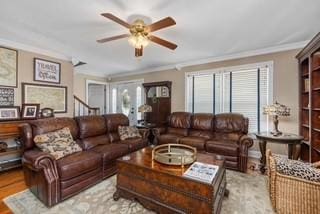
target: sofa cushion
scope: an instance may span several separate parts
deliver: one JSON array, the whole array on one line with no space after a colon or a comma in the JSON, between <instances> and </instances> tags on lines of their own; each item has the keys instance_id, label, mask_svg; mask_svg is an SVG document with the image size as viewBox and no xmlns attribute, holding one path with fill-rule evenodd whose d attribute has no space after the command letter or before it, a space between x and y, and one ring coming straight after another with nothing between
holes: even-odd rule
<instances>
[{"instance_id":1,"label":"sofa cushion","mask_svg":"<svg viewBox=\"0 0 320 214\"><path fill-rule=\"evenodd\" d=\"M234 113L221 113L223 114L219 114L215 115L214 122L214 131L217 132L228 133L233 132L237 132L245 134L247 134L248 130L248 119L243 116L242 114Z\"/></svg>"},{"instance_id":2,"label":"sofa cushion","mask_svg":"<svg viewBox=\"0 0 320 214\"><path fill-rule=\"evenodd\" d=\"M118 114L119 113L115 114L108 114L104 115L104 116L106 123L108 132L114 132L118 133L118 127L121 126L127 126L129 125L129 121L128 117L123 114Z\"/></svg>"},{"instance_id":3,"label":"sofa cushion","mask_svg":"<svg viewBox=\"0 0 320 214\"><path fill-rule=\"evenodd\" d=\"M207 139L199 137L195 137L189 136L188 137L184 137L180 139L179 143L191 146L197 148L197 150L205 150L205 144Z\"/></svg>"},{"instance_id":4,"label":"sofa cushion","mask_svg":"<svg viewBox=\"0 0 320 214\"><path fill-rule=\"evenodd\" d=\"M119 126L118 128L118 132L120 137L120 141L121 139L122 141L127 139L134 138L140 138L142 137L139 132L139 131L136 127L132 126Z\"/></svg>"},{"instance_id":5,"label":"sofa cushion","mask_svg":"<svg viewBox=\"0 0 320 214\"><path fill-rule=\"evenodd\" d=\"M169 127L176 128L186 129L190 128L191 124L191 115L193 114L186 112L175 112L171 114L169 118Z\"/></svg>"},{"instance_id":6,"label":"sofa cushion","mask_svg":"<svg viewBox=\"0 0 320 214\"><path fill-rule=\"evenodd\" d=\"M107 130L105 121L104 117L95 115L96 116L91 116L84 116L76 117L76 120L78 124L79 128L79 135L80 139L97 136L105 134Z\"/></svg>"},{"instance_id":7,"label":"sofa cushion","mask_svg":"<svg viewBox=\"0 0 320 214\"><path fill-rule=\"evenodd\" d=\"M205 113L194 113L191 120L191 129L202 130L204 130L211 131L213 127L213 118L214 118L213 114Z\"/></svg>"},{"instance_id":8,"label":"sofa cushion","mask_svg":"<svg viewBox=\"0 0 320 214\"><path fill-rule=\"evenodd\" d=\"M206 142L205 146L205 150L208 152L215 153L220 155L229 156L238 156L239 154L239 147L236 141L222 140L210 140Z\"/></svg>"},{"instance_id":9,"label":"sofa cushion","mask_svg":"<svg viewBox=\"0 0 320 214\"><path fill-rule=\"evenodd\" d=\"M199 137L209 139L213 138L214 134L212 131L203 130L199 130L191 129L188 134L188 136Z\"/></svg>"},{"instance_id":10,"label":"sofa cushion","mask_svg":"<svg viewBox=\"0 0 320 214\"><path fill-rule=\"evenodd\" d=\"M103 163L104 165L109 162L116 160L116 159L125 155L129 153L129 146L123 143L109 143L111 144L104 145L100 145L95 147L90 150L91 151L98 153L102 155Z\"/></svg>"},{"instance_id":11,"label":"sofa cushion","mask_svg":"<svg viewBox=\"0 0 320 214\"><path fill-rule=\"evenodd\" d=\"M90 137L79 140L79 143L84 150L87 150L92 148L98 145L100 145L109 144L110 142L109 137L106 135L99 135L101 136Z\"/></svg>"},{"instance_id":12,"label":"sofa cushion","mask_svg":"<svg viewBox=\"0 0 320 214\"><path fill-rule=\"evenodd\" d=\"M167 144L172 143L170 144L175 144L179 143L179 140L184 137L184 136L172 134L162 134L164 135L160 135L158 138L158 144Z\"/></svg>"},{"instance_id":13,"label":"sofa cushion","mask_svg":"<svg viewBox=\"0 0 320 214\"><path fill-rule=\"evenodd\" d=\"M94 170L98 168L101 168L102 164L101 155L98 154L93 152L87 151L83 151L85 152L79 152L60 159L57 161L57 165L59 176L62 181L65 180L78 176L90 171Z\"/></svg>"},{"instance_id":14,"label":"sofa cushion","mask_svg":"<svg viewBox=\"0 0 320 214\"><path fill-rule=\"evenodd\" d=\"M78 139L78 128L77 124L75 120L71 118L67 118L61 117L63 118L52 118L40 119L27 122L31 125L32 131L32 135L34 136L58 130L63 128L68 127L71 133L74 140ZM27 149L33 148L34 144L34 141L26 141L30 143L28 143L24 145L26 150Z\"/></svg>"},{"instance_id":15,"label":"sofa cushion","mask_svg":"<svg viewBox=\"0 0 320 214\"><path fill-rule=\"evenodd\" d=\"M179 128L175 128L169 127L167 129L167 133L170 134L183 136L187 136L188 134L188 129Z\"/></svg>"},{"instance_id":16,"label":"sofa cushion","mask_svg":"<svg viewBox=\"0 0 320 214\"><path fill-rule=\"evenodd\" d=\"M145 140L141 138L130 138L132 139L128 139L120 141L115 142L115 143L119 143L127 145L129 149L129 152L133 152L143 148L146 146L147 146L147 144L146 140Z\"/></svg>"},{"instance_id":17,"label":"sofa cushion","mask_svg":"<svg viewBox=\"0 0 320 214\"><path fill-rule=\"evenodd\" d=\"M304 179L309 181L320 182L320 169L318 169L312 166L312 164L290 159L276 155L274 155L274 156L276 163L276 171L282 174L295 177Z\"/></svg>"},{"instance_id":18,"label":"sofa cushion","mask_svg":"<svg viewBox=\"0 0 320 214\"><path fill-rule=\"evenodd\" d=\"M81 147L73 140L72 136L68 127L52 132L49 132L45 134L37 135L34 137L34 141L37 147L42 151L48 153L54 157L57 160L63 157L71 154L77 152L82 151Z\"/></svg>"}]
</instances>

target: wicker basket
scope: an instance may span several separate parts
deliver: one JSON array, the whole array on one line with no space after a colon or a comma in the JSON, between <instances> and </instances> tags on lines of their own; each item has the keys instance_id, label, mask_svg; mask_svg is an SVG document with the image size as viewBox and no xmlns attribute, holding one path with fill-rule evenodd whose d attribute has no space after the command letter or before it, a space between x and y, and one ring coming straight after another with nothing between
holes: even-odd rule
<instances>
[{"instance_id":1,"label":"wicker basket","mask_svg":"<svg viewBox=\"0 0 320 214\"><path fill-rule=\"evenodd\" d=\"M272 205L276 213L281 214L320 214L320 182L314 182L294 177L281 174L276 171L276 162L272 155L270 150L268 150L266 156L267 154L268 178L268 186Z\"/></svg>"}]
</instances>

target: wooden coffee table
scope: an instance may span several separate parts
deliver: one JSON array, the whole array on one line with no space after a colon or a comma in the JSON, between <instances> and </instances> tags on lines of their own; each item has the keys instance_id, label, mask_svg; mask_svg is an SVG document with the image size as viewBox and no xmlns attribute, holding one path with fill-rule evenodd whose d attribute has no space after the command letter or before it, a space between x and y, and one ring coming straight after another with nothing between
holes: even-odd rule
<instances>
[{"instance_id":1,"label":"wooden coffee table","mask_svg":"<svg viewBox=\"0 0 320 214\"><path fill-rule=\"evenodd\" d=\"M120 197L132 200L136 200L146 208L161 213L220 213L223 196L227 193L226 186L226 180L225 161L212 154L197 154L197 161L210 164L219 165L219 169L212 183L210 184L190 179L182 176L188 167L182 169L181 167L164 165L151 160L152 147L147 147L129 155L130 161L120 157L117 161L118 172L117 175L117 189L113 196L114 200L118 200Z\"/></svg>"}]
</instances>

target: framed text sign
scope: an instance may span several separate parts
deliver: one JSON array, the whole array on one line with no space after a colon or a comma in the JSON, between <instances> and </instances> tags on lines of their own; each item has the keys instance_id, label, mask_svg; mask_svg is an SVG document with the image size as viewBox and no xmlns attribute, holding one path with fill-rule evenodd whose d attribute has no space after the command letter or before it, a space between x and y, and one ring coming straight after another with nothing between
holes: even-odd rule
<instances>
[{"instance_id":1,"label":"framed text sign","mask_svg":"<svg viewBox=\"0 0 320 214\"><path fill-rule=\"evenodd\" d=\"M59 63L41 59L35 58L34 61L34 81L36 81L52 83L60 84L61 72L61 64Z\"/></svg>"},{"instance_id":2,"label":"framed text sign","mask_svg":"<svg viewBox=\"0 0 320 214\"><path fill-rule=\"evenodd\" d=\"M14 89L12 88L0 88L0 106L13 106L14 104Z\"/></svg>"}]
</instances>

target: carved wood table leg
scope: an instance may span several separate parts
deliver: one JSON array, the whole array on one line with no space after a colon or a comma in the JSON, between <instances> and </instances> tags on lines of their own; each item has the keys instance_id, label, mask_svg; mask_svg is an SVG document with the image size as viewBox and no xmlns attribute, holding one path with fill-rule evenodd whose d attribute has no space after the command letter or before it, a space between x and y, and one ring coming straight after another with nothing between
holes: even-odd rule
<instances>
[{"instance_id":1,"label":"carved wood table leg","mask_svg":"<svg viewBox=\"0 0 320 214\"><path fill-rule=\"evenodd\" d=\"M288 144L288 159L293 159L294 148L294 144Z\"/></svg>"},{"instance_id":2,"label":"carved wood table leg","mask_svg":"<svg viewBox=\"0 0 320 214\"><path fill-rule=\"evenodd\" d=\"M300 157L301 148L301 144L299 143L295 145L294 149L293 158L294 160L298 160Z\"/></svg>"},{"instance_id":3,"label":"carved wood table leg","mask_svg":"<svg viewBox=\"0 0 320 214\"><path fill-rule=\"evenodd\" d=\"M260 163L260 171L263 175L265 173L266 169L265 170L266 164L266 146L267 142L265 140L261 140L260 142L259 140L259 146L261 154Z\"/></svg>"}]
</instances>

